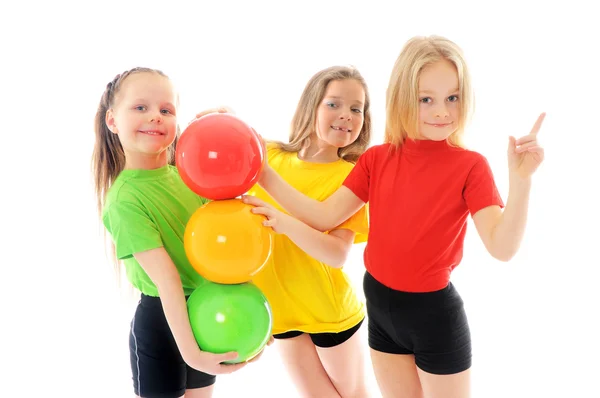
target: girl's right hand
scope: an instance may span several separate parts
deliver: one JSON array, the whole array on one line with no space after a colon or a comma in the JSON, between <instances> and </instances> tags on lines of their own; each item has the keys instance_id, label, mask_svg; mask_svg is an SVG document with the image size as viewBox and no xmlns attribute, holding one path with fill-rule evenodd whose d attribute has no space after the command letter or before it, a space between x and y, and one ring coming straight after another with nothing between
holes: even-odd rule
<instances>
[{"instance_id":1,"label":"girl's right hand","mask_svg":"<svg viewBox=\"0 0 600 398\"><path fill-rule=\"evenodd\" d=\"M225 374L229 374L239 370L246 366L248 362L246 362L235 364L224 364L221 362L230 361L235 359L239 356L236 352L232 352L221 354L217 354L201 351L199 352L201 353L191 360L185 362L191 367L202 372L213 375Z\"/></svg>"}]
</instances>

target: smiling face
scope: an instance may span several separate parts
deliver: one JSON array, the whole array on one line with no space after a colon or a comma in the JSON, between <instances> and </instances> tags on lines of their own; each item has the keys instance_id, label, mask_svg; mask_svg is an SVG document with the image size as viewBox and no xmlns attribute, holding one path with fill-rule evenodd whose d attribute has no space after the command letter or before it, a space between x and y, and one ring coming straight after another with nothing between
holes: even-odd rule
<instances>
[{"instance_id":1,"label":"smiling face","mask_svg":"<svg viewBox=\"0 0 600 398\"><path fill-rule=\"evenodd\" d=\"M114 106L106 112L106 123L112 133L117 134L124 151L126 160L126 167L131 168L131 165L147 164L157 162L156 167L167 164L167 150L175 138L177 129L176 110L177 97L171 82L168 78L157 73L145 72L130 75L122 83L116 96Z\"/></svg>"},{"instance_id":2,"label":"smiling face","mask_svg":"<svg viewBox=\"0 0 600 398\"><path fill-rule=\"evenodd\" d=\"M421 138L438 141L445 140L459 128L461 114L460 109L459 86L458 76L455 65L446 60L440 60L423 68L420 74L418 86L419 96L419 134Z\"/></svg>"},{"instance_id":3,"label":"smiling face","mask_svg":"<svg viewBox=\"0 0 600 398\"><path fill-rule=\"evenodd\" d=\"M361 83L353 79L345 79L343 80L333 80L328 84L323 98L317 109L315 127L316 135L319 140L335 148L343 148L353 143L358 137L363 126L364 118L363 114L365 99L365 92Z\"/></svg>"}]
</instances>

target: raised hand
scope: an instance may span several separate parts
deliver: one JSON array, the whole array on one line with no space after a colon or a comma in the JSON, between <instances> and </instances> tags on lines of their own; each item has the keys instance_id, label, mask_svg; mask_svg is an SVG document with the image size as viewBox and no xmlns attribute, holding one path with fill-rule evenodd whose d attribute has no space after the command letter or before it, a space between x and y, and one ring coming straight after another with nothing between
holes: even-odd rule
<instances>
[{"instance_id":1,"label":"raised hand","mask_svg":"<svg viewBox=\"0 0 600 398\"><path fill-rule=\"evenodd\" d=\"M508 155L509 171L523 179L529 178L537 169L544 159L544 150L539 143L537 137L546 113L541 113L529 134L518 139L516 139L512 136L509 137Z\"/></svg>"}]
</instances>

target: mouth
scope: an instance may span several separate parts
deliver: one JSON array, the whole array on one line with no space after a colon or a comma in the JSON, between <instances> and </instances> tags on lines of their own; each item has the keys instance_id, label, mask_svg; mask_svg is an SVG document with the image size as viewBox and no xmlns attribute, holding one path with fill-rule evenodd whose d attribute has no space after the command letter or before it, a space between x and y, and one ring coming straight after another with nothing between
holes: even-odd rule
<instances>
[{"instance_id":1,"label":"mouth","mask_svg":"<svg viewBox=\"0 0 600 398\"><path fill-rule=\"evenodd\" d=\"M330 126L331 128L335 130L344 132L349 133L353 132L352 131L352 129L347 128L339 126Z\"/></svg>"},{"instance_id":2,"label":"mouth","mask_svg":"<svg viewBox=\"0 0 600 398\"><path fill-rule=\"evenodd\" d=\"M163 132L155 130L140 130L137 132L144 134L154 136L160 136L165 135Z\"/></svg>"},{"instance_id":3,"label":"mouth","mask_svg":"<svg viewBox=\"0 0 600 398\"><path fill-rule=\"evenodd\" d=\"M442 128L450 126L454 123L451 122L447 123L429 123L425 122L426 125L438 128Z\"/></svg>"}]
</instances>

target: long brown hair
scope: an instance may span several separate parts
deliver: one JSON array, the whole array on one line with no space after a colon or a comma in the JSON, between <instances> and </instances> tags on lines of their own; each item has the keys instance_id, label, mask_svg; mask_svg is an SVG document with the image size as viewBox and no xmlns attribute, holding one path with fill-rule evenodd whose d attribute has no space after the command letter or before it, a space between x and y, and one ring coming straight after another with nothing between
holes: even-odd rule
<instances>
[{"instance_id":1,"label":"long brown hair","mask_svg":"<svg viewBox=\"0 0 600 398\"><path fill-rule=\"evenodd\" d=\"M95 143L92 156L92 171L96 196L98 213L101 218L107 192L119 174L125 167L125 155L118 135L111 132L106 123L106 112L113 107L121 86L128 76L139 73L155 73L168 78L161 70L141 67L136 67L115 76L107 85L101 97L95 117L94 125L95 135ZM180 130L178 125L176 136L168 151L169 164L175 165L175 152ZM115 253L114 245L111 241L110 248L112 260L118 277L120 277L120 265ZM103 228L105 240L106 240L106 229Z\"/></svg>"},{"instance_id":2,"label":"long brown hair","mask_svg":"<svg viewBox=\"0 0 600 398\"><path fill-rule=\"evenodd\" d=\"M125 155L118 135L111 132L106 123L106 112L113 107L118 93L123 83L128 76L138 73L155 73L168 78L162 71L155 69L140 67L136 67L115 76L107 85L101 97L95 117L94 127L95 131L95 143L92 156L92 170L97 201L97 210L101 216L104 203L108 190L125 166ZM174 165L175 160L174 156L179 134L179 127L177 128L178 133L169 149L169 164Z\"/></svg>"},{"instance_id":3,"label":"long brown hair","mask_svg":"<svg viewBox=\"0 0 600 398\"><path fill-rule=\"evenodd\" d=\"M338 156L342 159L355 163L361 154L365 152L370 142L371 132L371 123L370 100L367 84L361 74L356 68L348 66L333 66L322 70L313 75L304 88L291 123L289 142L285 143L277 141L273 142L281 149L290 152L297 152L309 144L310 137L315 131L317 109L324 96L330 82L349 79L353 79L361 84L365 93L365 101L363 113L363 125L358 137L354 142L347 146L338 149Z\"/></svg>"}]
</instances>

